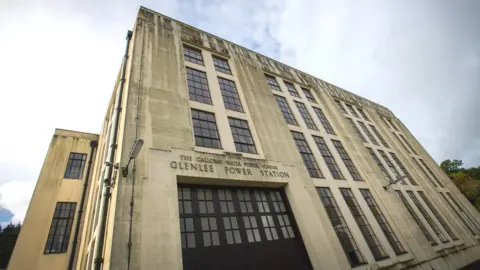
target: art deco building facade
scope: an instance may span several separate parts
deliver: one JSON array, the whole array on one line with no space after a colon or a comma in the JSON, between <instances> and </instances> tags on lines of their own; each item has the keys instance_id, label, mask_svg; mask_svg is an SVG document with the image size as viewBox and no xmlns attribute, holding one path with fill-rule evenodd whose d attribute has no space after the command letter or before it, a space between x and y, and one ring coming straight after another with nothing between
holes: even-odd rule
<instances>
[{"instance_id":1,"label":"art deco building facade","mask_svg":"<svg viewBox=\"0 0 480 270\"><path fill-rule=\"evenodd\" d=\"M128 32L126 51L100 135L57 130L52 141L8 270L27 269L353 269L458 269L480 258L480 216L398 118L387 108L278 62L145 8L141 8L132 32ZM132 146L140 139L144 142L138 156L129 163Z\"/></svg>"}]
</instances>

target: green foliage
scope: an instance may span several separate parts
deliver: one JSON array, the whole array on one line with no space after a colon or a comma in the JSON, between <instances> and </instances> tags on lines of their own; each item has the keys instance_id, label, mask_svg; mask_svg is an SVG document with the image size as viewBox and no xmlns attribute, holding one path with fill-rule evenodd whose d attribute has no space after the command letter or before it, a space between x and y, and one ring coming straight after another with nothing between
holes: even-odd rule
<instances>
[{"instance_id":1,"label":"green foliage","mask_svg":"<svg viewBox=\"0 0 480 270\"><path fill-rule=\"evenodd\" d=\"M6 269L12 253L21 228L21 224L20 223L16 225L10 224L3 228L0 225L0 269Z\"/></svg>"},{"instance_id":2,"label":"green foliage","mask_svg":"<svg viewBox=\"0 0 480 270\"><path fill-rule=\"evenodd\" d=\"M468 168L462 168L463 163L462 160L451 160L447 159L442 162L440 166L450 178L453 182L467 199L480 211L480 166Z\"/></svg>"}]
</instances>

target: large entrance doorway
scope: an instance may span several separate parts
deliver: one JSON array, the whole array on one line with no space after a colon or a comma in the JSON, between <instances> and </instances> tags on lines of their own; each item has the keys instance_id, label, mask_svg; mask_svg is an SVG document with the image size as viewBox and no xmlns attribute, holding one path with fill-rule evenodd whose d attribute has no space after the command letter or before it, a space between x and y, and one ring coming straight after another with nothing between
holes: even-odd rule
<instances>
[{"instance_id":1,"label":"large entrance doorway","mask_svg":"<svg viewBox=\"0 0 480 270\"><path fill-rule=\"evenodd\" d=\"M195 185L179 185L178 190L183 266L185 270L202 269L215 270L238 269L297 269L312 269L309 259L286 198L283 189L271 189L228 187L218 187Z\"/></svg>"}]
</instances>

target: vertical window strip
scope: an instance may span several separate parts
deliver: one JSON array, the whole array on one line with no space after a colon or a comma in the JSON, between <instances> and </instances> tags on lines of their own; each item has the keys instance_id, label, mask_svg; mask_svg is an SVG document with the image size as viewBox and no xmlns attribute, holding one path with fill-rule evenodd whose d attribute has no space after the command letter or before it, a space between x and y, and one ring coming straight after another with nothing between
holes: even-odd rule
<instances>
[{"instance_id":1,"label":"vertical window strip","mask_svg":"<svg viewBox=\"0 0 480 270\"><path fill-rule=\"evenodd\" d=\"M430 167L428 166L427 165L423 159L419 159L419 160L421 163L427 170L430 174L435 180L439 186L443 188L445 187L442 182L439 178L437 178L436 174L432 171Z\"/></svg>"},{"instance_id":2,"label":"vertical window strip","mask_svg":"<svg viewBox=\"0 0 480 270\"><path fill-rule=\"evenodd\" d=\"M285 98L277 95L275 95L275 98L284 118L287 123L288 124L298 126L298 124Z\"/></svg>"},{"instance_id":3,"label":"vertical window strip","mask_svg":"<svg viewBox=\"0 0 480 270\"><path fill-rule=\"evenodd\" d=\"M375 126L371 125L369 125L372 130L380 141L384 147L389 148L389 146L385 139L383 137L376 128Z\"/></svg>"},{"instance_id":4,"label":"vertical window strip","mask_svg":"<svg viewBox=\"0 0 480 270\"><path fill-rule=\"evenodd\" d=\"M82 179L83 175L83 170L86 160L87 155L86 154L70 152L69 158L66 169L64 174L64 178L71 179Z\"/></svg>"},{"instance_id":5,"label":"vertical window strip","mask_svg":"<svg viewBox=\"0 0 480 270\"><path fill-rule=\"evenodd\" d=\"M221 148L221 144L219 135L214 114L198 110L193 109L191 110L192 116L192 120L194 132L195 141L195 145L198 146L212 148Z\"/></svg>"},{"instance_id":6,"label":"vertical window strip","mask_svg":"<svg viewBox=\"0 0 480 270\"><path fill-rule=\"evenodd\" d=\"M360 126L363 130L367 136L374 145L379 145L377 141L373 135L364 123L360 121L358 121L358 122Z\"/></svg>"},{"instance_id":7,"label":"vertical window strip","mask_svg":"<svg viewBox=\"0 0 480 270\"><path fill-rule=\"evenodd\" d=\"M454 199L453 195L447 192L446 194L457 207L466 217L476 230L480 233L480 227L476 221L474 217L473 220L469 213L463 210L464 206L463 208L456 199Z\"/></svg>"},{"instance_id":8,"label":"vertical window strip","mask_svg":"<svg viewBox=\"0 0 480 270\"><path fill-rule=\"evenodd\" d=\"M300 96L292 83L291 83L284 81L284 83L287 89L291 96L297 97L300 98Z\"/></svg>"},{"instance_id":9,"label":"vertical window strip","mask_svg":"<svg viewBox=\"0 0 480 270\"><path fill-rule=\"evenodd\" d=\"M407 193L410 197L429 225L440 240L443 243L445 243L449 242L449 241L441 231L436 224L432 218L425 209L413 192L414 191L407 191Z\"/></svg>"},{"instance_id":10,"label":"vertical window strip","mask_svg":"<svg viewBox=\"0 0 480 270\"><path fill-rule=\"evenodd\" d=\"M268 84L269 84L270 88L274 90L282 92L281 91L281 90L276 79L274 79L276 78L269 75L265 74L266 79Z\"/></svg>"},{"instance_id":11,"label":"vertical window strip","mask_svg":"<svg viewBox=\"0 0 480 270\"><path fill-rule=\"evenodd\" d=\"M394 181L400 177L400 173L398 172L396 168L388 157L383 150L378 150L378 151L387 165L393 173L396 179ZM406 185L406 182L402 179L400 182L405 185Z\"/></svg>"},{"instance_id":12,"label":"vertical window strip","mask_svg":"<svg viewBox=\"0 0 480 270\"><path fill-rule=\"evenodd\" d=\"M395 153L390 152L390 154L393 159L397 165L403 173L405 175L406 175L409 180L411 184L416 186L418 185L411 175L409 173L406 168L405 168L403 164L398 158Z\"/></svg>"},{"instance_id":13,"label":"vertical window strip","mask_svg":"<svg viewBox=\"0 0 480 270\"><path fill-rule=\"evenodd\" d=\"M413 219L417 224L421 230L424 235L431 244L433 246L438 245L438 244L433 238L430 234L421 220L420 220L410 204L407 201L405 197L401 191L397 190L395 192L401 200Z\"/></svg>"},{"instance_id":14,"label":"vertical window strip","mask_svg":"<svg viewBox=\"0 0 480 270\"><path fill-rule=\"evenodd\" d=\"M340 191L347 205L363 236L366 241L369 248L373 255L375 260L377 261L385 259L389 257L381 244L363 212L352 192L350 188L340 188Z\"/></svg>"},{"instance_id":15,"label":"vertical window strip","mask_svg":"<svg viewBox=\"0 0 480 270\"><path fill-rule=\"evenodd\" d=\"M334 100L336 105L340 112L346 115L348 115L347 111L345 109L339 100Z\"/></svg>"},{"instance_id":16,"label":"vertical window strip","mask_svg":"<svg viewBox=\"0 0 480 270\"><path fill-rule=\"evenodd\" d=\"M450 200L451 198L454 204L455 202L456 208L454 206L451 201L447 198L444 193L440 193L451 209L464 224L465 226L470 232L474 237L475 235L476 237L477 233L475 230L475 228L472 223L471 223L463 212L463 211L457 203L450 197Z\"/></svg>"},{"instance_id":17,"label":"vertical window strip","mask_svg":"<svg viewBox=\"0 0 480 270\"><path fill-rule=\"evenodd\" d=\"M394 125L391 119L387 118L386 120L388 121L391 127L394 127L392 128L396 131L399 131L397 127L395 126L397 125Z\"/></svg>"},{"instance_id":18,"label":"vertical window strip","mask_svg":"<svg viewBox=\"0 0 480 270\"><path fill-rule=\"evenodd\" d=\"M255 154L257 153L254 141L252 137L251 133L249 129L248 122L244 120L229 117L228 119L236 149L238 152L251 153Z\"/></svg>"},{"instance_id":19,"label":"vertical window strip","mask_svg":"<svg viewBox=\"0 0 480 270\"><path fill-rule=\"evenodd\" d=\"M419 155L418 154L415 150L414 148L403 135L404 134L399 134L400 137L411 150L415 155Z\"/></svg>"},{"instance_id":20,"label":"vertical window strip","mask_svg":"<svg viewBox=\"0 0 480 270\"><path fill-rule=\"evenodd\" d=\"M325 187L319 187L317 191L327 214L343 249L351 266L354 267L367 263L360 251L355 241L335 200L329 188Z\"/></svg>"},{"instance_id":21,"label":"vertical window strip","mask_svg":"<svg viewBox=\"0 0 480 270\"><path fill-rule=\"evenodd\" d=\"M184 60L192 63L200 65L204 65L202 55L200 50L192 48L193 47L183 46L184 54Z\"/></svg>"},{"instance_id":22,"label":"vertical window strip","mask_svg":"<svg viewBox=\"0 0 480 270\"><path fill-rule=\"evenodd\" d=\"M302 88L303 91L308 101L312 102L313 103L317 103L315 98L312 93L309 89Z\"/></svg>"},{"instance_id":23,"label":"vertical window strip","mask_svg":"<svg viewBox=\"0 0 480 270\"><path fill-rule=\"evenodd\" d=\"M234 81L229 80L219 77L218 78L219 84L223 99L225 108L228 109L240 112L244 112L238 92L235 85Z\"/></svg>"},{"instance_id":24,"label":"vertical window strip","mask_svg":"<svg viewBox=\"0 0 480 270\"><path fill-rule=\"evenodd\" d=\"M321 108L314 107L313 108L315 112L326 132L327 133L332 135L336 135L336 134L333 128L326 117Z\"/></svg>"},{"instance_id":25,"label":"vertical window strip","mask_svg":"<svg viewBox=\"0 0 480 270\"><path fill-rule=\"evenodd\" d=\"M372 195L368 189L359 189L368 206L376 220L394 251L396 255L407 253L406 251L388 222L375 200Z\"/></svg>"},{"instance_id":26,"label":"vertical window strip","mask_svg":"<svg viewBox=\"0 0 480 270\"><path fill-rule=\"evenodd\" d=\"M305 105L305 104L295 101L295 103L307 127L312 130L318 130L318 129L314 122Z\"/></svg>"},{"instance_id":27,"label":"vertical window strip","mask_svg":"<svg viewBox=\"0 0 480 270\"><path fill-rule=\"evenodd\" d=\"M425 176L434 187L437 187L437 185L430 176L427 172L421 165L418 161L418 160L413 157L412 158L417 166L419 167L422 172L423 172Z\"/></svg>"},{"instance_id":28,"label":"vertical window strip","mask_svg":"<svg viewBox=\"0 0 480 270\"><path fill-rule=\"evenodd\" d=\"M386 126L390 129L392 129L387 120L385 120L387 119L381 116L380 118L382 119Z\"/></svg>"},{"instance_id":29,"label":"vertical window strip","mask_svg":"<svg viewBox=\"0 0 480 270\"><path fill-rule=\"evenodd\" d=\"M333 144L348 170L353 180L358 181L363 181L363 180L352 160L348 154L340 141L336 140L332 140Z\"/></svg>"},{"instance_id":30,"label":"vertical window strip","mask_svg":"<svg viewBox=\"0 0 480 270\"><path fill-rule=\"evenodd\" d=\"M357 106L357 110L359 111L360 115L362 115L363 119L367 121L371 121L370 120L362 108L358 108Z\"/></svg>"},{"instance_id":31,"label":"vertical window strip","mask_svg":"<svg viewBox=\"0 0 480 270\"><path fill-rule=\"evenodd\" d=\"M345 103L347 104L345 104L348 109L353 116L357 118L359 118L359 116L355 110L352 105Z\"/></svg>"},{"instance_id":32,"label":"vertical window strip","mask_svg":"<svg viewBox=\"0 0 480 270\"><path fill-rule=\"evenodd\" d=\"M324 177L315 159L314 155L313 155L303 134L298 132L291 131L292 136L299 152L306 167L308 171L310 176L313 178L324 178Z\"/></svg>"},{"instance_id":33,"label":"vertical window strip","mask_svg":"<svg viewBox=\"0 0 480 270\"><path fill-rule=\"evenodd\" d=\"M228 64L228 61L224 59L213 55L212 57L213 59L215 70L224 73L232 75L230 68Z\"/></svg>"},{"instance_id":34,"label":"vertical window strip","mask_svg":"<svg viewBox=\"0 0 480 270\"><path fill-rule=\"evenodd\" d=\"M182 249L191 248L195 248L196 246L195 238L194 217L192 207L192 199L191 192L190 188L182 188L178 187L178 199L180 219L180 223L181 243Z\"/></svg>"},{"instance_id":35,"label":"vertical window strip","mask_svg":"<svg viewBox=\"0 0 480 270\"><path fill-rule=\"evenodd\" d=\"M314 136L312 136L316 144L318 149L322 156L328 168L334 179L341 180L345 179L333 156L328 147L325 141L322 137Z\"/></svg>"},{"instance_id":36,"label":"vertical window strip","mask_svg":"<svg viewBox=\"0 0 480 270\"><path fill-rule=\"evenodd\" d=\"M75 213L76 203L72 202L57 202L51 224L49 232L44 251L44 254L61 253L66 253L68 250L70 235Z\"/></svg>"},{"instance_id":37,"label":"vertical window strip","mask_svg":"<svg viewBox=\"0 0 480 270\"><path fill-rule=\"evenodd\" d=\"M367 143L367 141L363 135L355 124L353 120L350 118L346 118L352 126L355 131L361 140L362 142Z\"/></svg>"},{"instance_id":38,"label":"vertical window strip","mask_svg":"<svg viewBox=\"0 0 480 270\"><path fill-rule=\"evenodd\" d=\"M424 202L430 210L434 215L444 229L450 237L454 241L459 239L456 235L451 229L449 225L448 225L440 214L425 194L424 192L420 191L418 191L418 193Z\"/></svg>"},{"instance_id":39,"label":"vertical window strip","mask_svg":"<svg viewBox=\"0 0 480 270\"><path fill-rule=\"evenodd\" d=\"M388 182L389 183L393 181L390 176L386 169L381 162L373 150L374 149L368 148L367 149L375 162L378 166Z\"/></svg>"},{"instance_id":40,"label":"vertical window strip","mask_svg":"<svg viewBox=\"0 0 480 270\"><path fill-rule=\"evenodd\" d=\"M411 154L410 150L408 148L400 138L397 134L398 133L392 132L396 138L402 146L407 153Z\"/></svg>"},{"instance_id":41,"label":"vertical window strip","mask_svg":"<svg viewBox=\"0 0 480 270\"><path fill-rule=\"evenodd\" d=\"M189 99L195 101L211 105L212 103L210 92L207 80L206 73L201 71L196 70L188 67L186 67L187 82L189 94Z\"/></svg>"}]
</instances>

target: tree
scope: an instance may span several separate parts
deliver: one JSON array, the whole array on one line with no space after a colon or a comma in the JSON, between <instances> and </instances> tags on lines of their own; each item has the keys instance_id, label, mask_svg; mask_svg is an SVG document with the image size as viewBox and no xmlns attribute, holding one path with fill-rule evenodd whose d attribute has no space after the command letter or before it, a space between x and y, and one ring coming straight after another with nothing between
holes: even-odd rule
<instances>
[{"instance_id":1,"label":"tree","mask_svg":"<svg viewBox=\"0 0 480 270\"><path fill-rule=\"evenodd\" d=\"M447 159L442 162L440 166L445 172L446 173L449 175L452 173L455 173L465 169L461 168L461 167L463 164L462 160L458 160L454 159L452 162L450 159Z\"/></svg>"},{"instance_id":2,"label":"tree","mask_svg":"<svg viewBox=\"0 0 480 270\"><path fill-rule=\"evenodd\" d=\"M16 225L10 224L3 228L2 229L0 225L0 269L5 269L7 266L14 248L19 233L21 228L21 224L19 223Z\"/></svg>"}]
</instances>

